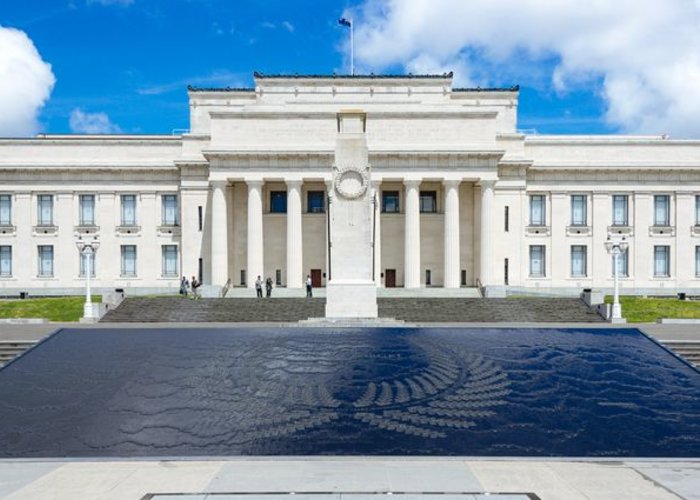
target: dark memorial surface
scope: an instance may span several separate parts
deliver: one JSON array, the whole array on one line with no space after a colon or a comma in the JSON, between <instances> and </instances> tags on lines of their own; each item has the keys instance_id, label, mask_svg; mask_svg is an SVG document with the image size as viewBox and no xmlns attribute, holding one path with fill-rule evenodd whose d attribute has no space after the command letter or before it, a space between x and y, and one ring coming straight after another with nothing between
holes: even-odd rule
<instances>
[{"instance_id":1,"label":"dark memorial surface","mask_svg":"<svg viewBox=\"0 0 700 500\"><path fill-rule=\"evenodd\" d=\"M618 457L700 457L700 373L634 329L500 329L494 328L340 329L306 328L172 329L66 329L57 333L0 371L0 457L144 457L260 455L419 455Z\"/></svg>"}]
</instances>

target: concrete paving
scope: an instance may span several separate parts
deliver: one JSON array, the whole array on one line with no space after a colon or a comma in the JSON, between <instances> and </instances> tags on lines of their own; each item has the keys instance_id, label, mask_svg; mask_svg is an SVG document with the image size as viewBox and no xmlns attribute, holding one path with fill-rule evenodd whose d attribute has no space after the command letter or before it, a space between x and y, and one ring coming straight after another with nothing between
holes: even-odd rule
<instances>
[{"instance_id":1,"label":"concrete paving","mask_svg":"<svg viewBox=\"0 0 700 500\"><path fill-rule=\"evenodd\" d=\"M251 457L247 459L226 460L168 461L0 462L0 491L6 499L138 500L151 495L158 500L222 499L219 494L246 494L245 498L251 500L251 496L275 500L280 497L267 495L295 493L296 500L305 494L320 493L329 494L354 493L353 500L359 500L369 494L412 493L399 498L429 500L433 497L416 494L439 493L472 495L476 498L500 498L493 494L510 494L499 500L521 500L527 498L539 498L543 500L668 500L700 498L700 462L606 462L511 460L357 458L352 460L327 458L265 459ZM471 500L470 496L456 497Z\"/></svg>"}]
</instances>

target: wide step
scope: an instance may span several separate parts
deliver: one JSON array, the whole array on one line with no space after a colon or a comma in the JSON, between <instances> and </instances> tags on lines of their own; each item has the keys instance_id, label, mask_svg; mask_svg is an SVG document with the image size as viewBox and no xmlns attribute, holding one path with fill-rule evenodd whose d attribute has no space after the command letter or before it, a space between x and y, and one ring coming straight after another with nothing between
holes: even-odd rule
<instances>
[{"instance_id":1,"label":"wide step","mask_svg":"<svg viewBox=\"0 0 700 500\"><path fill-rule=\"evenodd\" d=\"M677 354L696 366L700 366L700 341L685 341L667 340L662 342L665 346L672 350Z\"/></svg>"},{"instance_id":2,"label":"wide step","mask_svg":"<svg viewBox=\"0 0 700 500\"><path fill-rule=\"evenodd\" d=\"M600 316L587 308L581 300L565 298L527 298L509 299L409 297L379 297L378 302L379 316L414 323L418 322L437 323L452 322L456 323L475 322L491 323L496 322L525 322L542 323L601 322ZM238 298L189 300L176 297L140 298L127 298L118 308L107 313L101 322L294 322L323 317L325 312L325 298Z\"/></svg>"},{"instance_id":3,"label":"wide step","mask_svg":"<svg viewBox=\"0 0 700 500\"><path fill-rule=\"evenodd\" d=\"M0 340L0 366L4 365L37 343L34 341L12 340Z\"/></svg>"}]
</instances>

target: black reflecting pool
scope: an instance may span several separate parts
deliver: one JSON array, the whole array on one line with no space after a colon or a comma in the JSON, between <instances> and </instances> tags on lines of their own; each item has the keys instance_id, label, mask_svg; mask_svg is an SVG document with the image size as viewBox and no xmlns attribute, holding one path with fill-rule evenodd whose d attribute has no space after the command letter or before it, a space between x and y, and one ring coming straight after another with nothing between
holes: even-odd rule
<instances>
[{"instance_id":1,"label":"black reflecting pool","mask_svg":"<svg viewBox=\"0 0 700 500\"><path fill-rule=\"evenodd\" d=\"M411 455L637 457L700 457L700 373L634 329L383 328L341 329L302 328L200 329L62 329L0 372L0 457L291 455Z\"/></svg>"}]
</instances>

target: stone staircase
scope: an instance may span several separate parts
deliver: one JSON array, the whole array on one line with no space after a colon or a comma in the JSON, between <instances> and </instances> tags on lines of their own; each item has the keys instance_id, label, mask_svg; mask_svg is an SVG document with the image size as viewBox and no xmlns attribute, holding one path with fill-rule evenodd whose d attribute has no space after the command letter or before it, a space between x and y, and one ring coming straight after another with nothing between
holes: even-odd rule
<instances>
[{"instance_id":1,"label":"stone staircase","mask_svg":"<svg viewBox=\"0 0 700 500\"><path fill-rule=\"evenodd\" d=\"M36 344L36 341L26 340L0 340L0 367L2 367L17 356Z\"/></svg>"},{"instance_id":2,"label":"stone staircase","mask_svg":"<svg viewBox=\"0 0 700 500\"><path fill-rule=\"evenodd\" d=\"M674 340L661 340L660 342L667 347L686 360L698 367L700 367L700 341Z\"/></svg>"},{"instance_id":3,"label":"stone staircase","mask_svg":"<svg viewBox=\"0 0 700 500\"><path fill-rule=\"evenodd\" d=\"M379 297L378 302L379 316L413 323L420 322L453 323L476 322L528 322L539 323L562 322L601 322L602 318L587 308L579 298L517 298L509 299L410 297L397 298ZM140 298L127 298L119 307L108 312L101 321L108 322L296 322L324 316L325 298L233 298L192 300L175 297Z\"/></svg>"}]
</instances>

